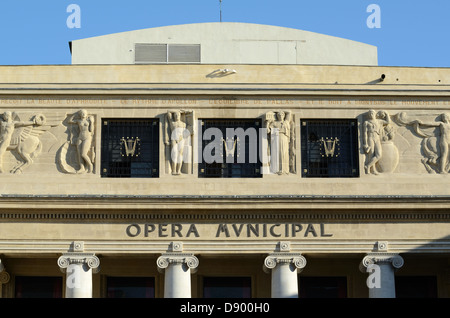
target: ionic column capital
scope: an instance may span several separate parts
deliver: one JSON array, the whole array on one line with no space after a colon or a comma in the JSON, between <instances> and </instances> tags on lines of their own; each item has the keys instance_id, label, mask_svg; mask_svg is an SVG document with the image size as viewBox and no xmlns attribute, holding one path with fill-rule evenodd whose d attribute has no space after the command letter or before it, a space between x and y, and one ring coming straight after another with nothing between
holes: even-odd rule
<instances>
[{"instance_id":1,"label":"ionic column capital","mask_svg":"<svg viewBox=\"0 0 450 318\"><path fill-rule=\"evenodd\" d=\"M365 256L361 262L360 267L361 272L366 272L366 268L373 264L388 263L390 263L395 269L399 269L400 268L404 265L404 261L402 257L398 254L394 253L387 253L380 252L376 253L370 253Z\"/></svg>"},{"instance_id":2,"label":"ionic column capital","mask_svg":"<svg viewBox=\"0 0 450 318\"><path fill-rule=\"evenodd\" d=\"M157 259L157 263L158 271L162 272L171 264L182 264L186 265L193 273L196 270L199 264L199 260L198 259L195 255L191 254L181 253L167 253L162 255Z\"/></svg>"},{"instance_id":3,"label":"ionic column capital","mask_svg":"<svg viewBox=\"0 0 450 318\"><path fill-rule=\"evenodd\" d=\"M92 268L94 273L99 271L100 259L92 253L82 253L70 252L68 253L63 253L63 255L59 257L57 262L62 272L65 272L68 266L74 264L79 264L83 265L86 264L91 270Z\"/></svg>"},{"instance_id":4,"label":"ionic column capital","mask_svg":"<svg viewBox=\"0 0 450 318\"><path fill-rule=\"evenodd\" d=\"M0 284L7 284L9 282L10 278L10 276L8 272L6 272L4 265L0 258Z\"/></svg>"},{"instance_id":5,"label":"ionic column capital","mask_svg":"<svg viewBox=\"0 0 450 318\"><path fill-rule=\"evenodd\" d=\"M264 261L264 265L263 268L266 273L268 273L273 269L279 264L281 263L288 264L293 264L298 270L302 270L306 265L306 261L305 257L298 253L273 253L266 257Z\"/></svg>"},{"instance_id":6,"label":"ionic column capital","mask_svg":"<svg viewBox=\"0 0 450 318\"><path fill-rule=\"evenodd\" d=\"M0 285L2 284L6 284L10 281L10 277L9 273L3 270L4 271L0 272Z\"/></svg>"}]
</instances>

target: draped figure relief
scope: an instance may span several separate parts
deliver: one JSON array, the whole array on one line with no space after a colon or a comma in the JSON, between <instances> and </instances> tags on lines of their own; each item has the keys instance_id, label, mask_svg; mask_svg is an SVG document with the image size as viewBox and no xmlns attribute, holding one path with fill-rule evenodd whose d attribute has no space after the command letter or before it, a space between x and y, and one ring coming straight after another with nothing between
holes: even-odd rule
<instances>
[{"instance_id":1,"label":"draped figure relief","mask_svg":"<svg viewBox=\"0 0 450 318\"><path fill-rule=\"evenodd\" d=\"M270 174L287 175L291 173L295 173L296 168L295 163L295 125L291 112L287 112L280 110L266 113L265 120L265 127L267 131L268 146L267 151L268 163Z\"/></svg>"}]
</instances>

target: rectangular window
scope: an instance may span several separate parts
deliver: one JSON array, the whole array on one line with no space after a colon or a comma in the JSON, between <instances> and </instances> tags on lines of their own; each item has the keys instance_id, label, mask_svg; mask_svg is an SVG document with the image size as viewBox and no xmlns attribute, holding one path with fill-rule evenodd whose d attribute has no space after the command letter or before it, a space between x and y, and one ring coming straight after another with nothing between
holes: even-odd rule
<instances>
[{"instance_id":1,"label":"rectangular window","mask_svg":"<svg viewBox=\"0 0 450 318\"><path fill-rule=\"evenodd\" d=\"M396 298L437 298L437 280L436 276L396 276L395 280Z\"/></svg>"},{"instance_id":2,"label":"rectangular window","mask_svg":"<svg viewBox=\"0 0 450 318\"><path fill-rule=\"evenodd\" d=\"M210 178L258 178L262 177L259 151L260 143L260 135L259 130L261 126L261 120L255 119L202 119L202 154L201 163L199 163L199 177Z\"/></svg>"},{"instance_id":3,"label":"rectangular window","mask_svg":"<svg viewBox=\"0 0 450 318\"><path fill-rule=\"evenodd\" d=\"M15 276L15 298L62 298L62 277L47 277L25 276Z\"/></svg>"},{"instance_id":4,"label":"rectangular window","mask_svg":"<svg viewBox=\"0 0 450 318\"><path fill-rule=\"evenodd\" d=\"M159 177L159 119L103 119L102 128L101 171L102 177L128 178L133 177L152 178Z\"/></svg>"},{"instance_id":5,"label":"rectangular window","mask_svg":"<svg viewBox=\"0 0 450 318\"><path fill-rule=\"evenodd\" d=\"M204 277L203 284L203 298L251 298L251 277Z\"/></svg>"},{"instance_id":6,"label":"rectangular window","mask_svg":"<svg viewBox=\"0 0 450 318\"><path fill-rule=\"evenodd\" d=\"M107 298L155 298L155 279L152 277L107 277Z\"/></svg>"},{"instance_id":7,"label":"rectangular window","mask_svg":"<svg viewBox=\"0 0 450 318\"><path fill-rule=\"evenodd\" d=\"M302 174L303 177L341 178L350 177L358 177L359 173L357 121L350 119L330 119L326 120L320 119L309 119L305 120L301 120L301 140Z\"/></svg>"},{"instance_id":8,"label":"rectangular window","mask_svg":"<svg viewBox=\"0 0 450 318\"><path fill-rule=\"evenodd\" d=\"M309 277L299 276L299 298L347 298L347 281L346 277Z\"/></svg>"}]
</instances>

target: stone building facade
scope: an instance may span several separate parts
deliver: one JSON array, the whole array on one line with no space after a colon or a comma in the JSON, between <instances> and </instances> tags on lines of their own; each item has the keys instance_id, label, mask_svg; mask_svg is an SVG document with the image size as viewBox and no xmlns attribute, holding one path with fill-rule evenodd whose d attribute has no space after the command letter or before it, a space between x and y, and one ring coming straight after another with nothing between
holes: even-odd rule
<instances>
[{"instance_id":1,"label":"stone building facade","mask_svg":"<svg viewBox=\"0 0 450 318\"><path fill-rule=\"evenodd\" d=\"M450 232L449 151L450 71L445 68L422 68L336 65L154 64L130 65L0 66L1 143L0 252L0 294L5 298L32 297L38 295L48 297L222 297L275 298L296 297L450 297ZM228 285L233 294L224 294Z\"/></svg>"}]
</instances>

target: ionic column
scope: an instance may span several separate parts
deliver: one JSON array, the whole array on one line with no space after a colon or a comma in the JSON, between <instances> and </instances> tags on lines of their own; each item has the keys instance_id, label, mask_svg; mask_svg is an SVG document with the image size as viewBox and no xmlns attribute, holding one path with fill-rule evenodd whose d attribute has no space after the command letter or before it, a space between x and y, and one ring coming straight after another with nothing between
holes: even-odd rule
<instances>
[{"instance_id":1,"label":"ionic column","mask_svg":"<svg viewBox=\"0 0 450 318\"><path fill-rule=\"evenodd\" d=\"M264 270L267 272L271 272L272 279L271 284L271 298L298 298L298 279L297 275L306 265L306 259L301 254L287 253L276 253L268 255L264 262Z\"/></svg>"},{"instance_id":2,"label":"ionic column","mask_svg":"<svg viewBox=\"0 0 450 318\"><path fill-rule=\"evenodd\" d=\"M395 271L403 266L404 262L403 258L400 255L392 253L370 253L363 258L360 269L370 274L367 280L367 285L369 289L369 298L395 298Z\"/></svg>"},{"instance_id":3,"label":"ionic column","mask_svg":"<svg viewBox=\"0 0 450 318\"><path fill-rule=\"evenodd\" d=\"M58 264L62 272L66 272L66 298L92 298L92 272L98 272L98 268L100 264L98 257L91 253L82 253L70 252L68 253L64 253L58 260Z\"/></svg>"},{"instance_id":4,"label":"ionic column","mask_svg":"<svg viewBox=\"0 0 450 318\"><path fill-rule=\"evenodd\" d=\"M5 268L0 258L0 299L2 296L2 286L3 284L7 284L10 280L10 276L8 272L6 272Z\"/></svg>"},{"instance_id":5,"label":"ionic column","mask_svg":"<svg viewBox=\"0 0 450 318\"><path fill-rule=\"evenodd\" d=\"M165 271L164 296L166 298L191 298L191 273L194 273L199 264L199 260L193 254L175 253L169 253L161 255L157 260L157 265L160 272Z\"/></svg>"}]
</instances>

